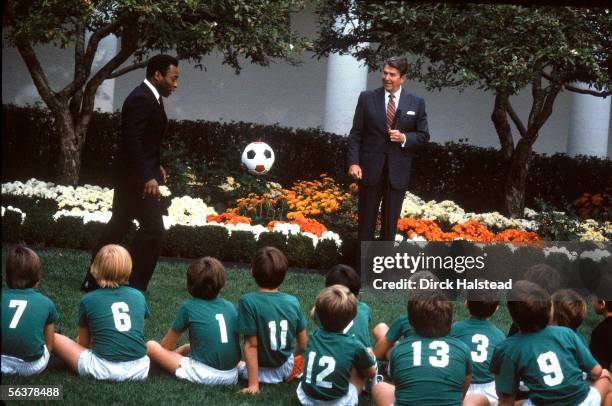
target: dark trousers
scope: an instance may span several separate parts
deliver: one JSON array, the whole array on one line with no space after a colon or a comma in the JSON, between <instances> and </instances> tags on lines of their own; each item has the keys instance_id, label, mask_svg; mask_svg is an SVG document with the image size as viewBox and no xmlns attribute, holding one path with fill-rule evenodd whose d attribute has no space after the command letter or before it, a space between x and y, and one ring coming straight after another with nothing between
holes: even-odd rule
<instances>
[{"instance_id":1,"label":"dark trousers","mask_svg":"<svg viewBox=\"0 0 612 406\"><path fill-rule=\"evenodd\" d=\"M143 187L138 185L127 185L123 184L115 186L113 201L112 216L97 244L92 249L92 262L100 248L108 244L120 244L130 229L133 219L138 221L139 227L129 251L132 257L133 265L129 285L142 291L146 290L155 268L161 248L164 230L161 203L157 198L148 196L143 199L142 195ZM82 285L82 290L91 290L98 287L89 270Z\"/></svg>"},{"instance_id":2,"label":"dark trousers","mask_svg":"<svg viewBox=\"0 0 612 406\"><path fill-rule=\"evenodd\" d=\"M377 184L372 186L359 185L359 202L358 213L359 217L358 232L358 237L360 241L373 241L379 209L382 199L381 218L381 241L394 241L397 227L397 223L401 210L405 191L392 188L388 180L386 166L384 171L385 175L383 180Z\"/></svg>"}]
</instances>

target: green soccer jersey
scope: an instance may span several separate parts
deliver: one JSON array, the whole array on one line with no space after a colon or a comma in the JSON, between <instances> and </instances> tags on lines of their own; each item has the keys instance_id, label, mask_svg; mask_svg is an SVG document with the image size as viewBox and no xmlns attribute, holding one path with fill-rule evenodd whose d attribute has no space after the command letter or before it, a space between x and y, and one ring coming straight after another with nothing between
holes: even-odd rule
<instances>
[{"instance_id":1,"label":"green soccer jersey","mask_svg":"<svg viewBox=\"0 0 612 406\"><path fill-rule=\"evenodd\" d=\"M441 405L456 406L461 405L463 394L463 388L466 375L471 374L471 366L470 351L464 343L453 337L449 336L434 338L426 338L411 334L392 349L389 364L389 374L395 384L395 391L396 405Z\"/></svg>"},{"instance_id":2,"label":"green soccer jersey","mask_svg":"<svg viewBox=\"0 0 612 406\"><path fill-rule=\"evenodd\" d=\"M189 357L201 362L213 368L220 370L229 370L235 368L240 359L240 350L239 337L236 329L237 313L233 304L226 300L218 297L208 300L197 298L192 298L184 302L180 307L172 327L174 331L181 333L189 328L189 338L191 346Z\"/></svg>"},{"instance_id":3,"label":"green soccer jersey","mask_svg":"<svg viewBox=\"0 0 612 406\"><path fill-rule=\"evenodd\" d=\"M238 308L238 332L247 336L257 336L258 363L260 367L276 368L282 365L293 352L295 338L297 334L306 328L306 321L303 315L297 297L281 292L253 292L244 295L240 298Z\"/></svg>"},{"instance_id":4,"label":"green soccer jersey","mask_svg":"<svg viewBox=\"0 0 612 406\"><path fill-rule=\"evenodd\" d=\"M370 308L366 303L359 301L357 305L357 312L356 316L347 326L342 333L355 337L367 347L372 347L369 326L371 322L371 312ZM318 327L322 328L318 317L316 317L315 321Z\"/></svg>"},{"instance_id":5,"label":"green soccer jersey","mask_svg":"<svg viewBox=\"0 0 612 406\"><path fill-rule=\"evenodd\" d=\"M2 307L1 311L2 327L1 354L16 357L28 362L40 358L44 353L45 338L44 333L45 326L52 323L58 324L59 318L55 305L50 299L32 288L26 289L2 289Z\"/></svg>"},{"instance_id":6,"label":"green soccer jersey","mask_svg":"<svg viewBox=\"0 0 612 406\"><path fill-rule=\"evenodd\" d=\"M80 302L78 320L78 326L87 327L93 343L92 351L97 356L112 362L120 362L134 360L146 356L146 346L143 332L144 320L149 314L144 296L139 290L126 286L121 286L117 288L104 288L98 289L83 296Z\"/></svg>"},{"instance_id":7,"label":"green soccer jersey","mask_svg":"<svg viewBox=\"0 0 612 406\"><path fill-rule=\"evenodd\" d=\"M588 373L597 363L581 339L570 328L555 326L548 326L536 333L516 334L498 345L494 352L490 367L492 372L496 375L496 387L498 392L506 394L517 393L519 381L523 381L530 391L529 398L534 404L541 405L569 406L578 404L585 399L589 391L589 383L583 379L583 371Z\"/></svg>"},{"instance_id":8,"label":"green soccer jersey","mask_svg":"<svg viewBox=\"0 0 612 406\"><path fill-rule=\"evenodd\" d=\"M304 354L304 371L301 378L301 383L303 391L312 398L327 401L337 399L347 395L351 369L354 365L359 371L375 365L375 361L366 348L356 337L341 333L328 332L321 329L317 329L309 334L309 338L306 350Z\"/></svg>"},{"instance_id":9,"label":"green soccer jersey","mask_svg":"<svg viewBox=\"0 0 612 406\"><path fill-rule=\"evenodd\" d=\"M412 334L412 329L409 322L408 316L404 314L400 316L393 322L385 336L387 340L392 343L409 336Z\"/></svg>"},{"instance_id":10,"label":"green soccer jersey","mask_svg":"<svg viewBox=\"0 0 612 406\"><path fill-rule=\"evenodd\" d=\"M494 381L495 377L489 370L491 360L495 347L506 338L502 331L489 321L475 318L470 319L454 323L450 335L457 338L467 345L471 352L472 368L472 383L480 384Z\"/></svg>"}]
</instances>

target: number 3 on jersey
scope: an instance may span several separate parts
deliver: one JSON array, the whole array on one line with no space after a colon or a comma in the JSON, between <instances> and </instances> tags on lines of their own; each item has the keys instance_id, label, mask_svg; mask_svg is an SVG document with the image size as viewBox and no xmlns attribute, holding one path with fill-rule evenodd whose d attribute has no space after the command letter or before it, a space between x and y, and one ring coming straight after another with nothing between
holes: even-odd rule
<instances>
[{"instance_id":1,"label":"number 3 on jersey","mask_svg":"<svg viewBox=\"0 0 612 406\"><path fill-rule=\"evenodd\" d=\"M113 316L115 327L118 331L123 332L131 330L131 319L128 313L129 311L129 306L124 302L116 302L111 305L111 309Z\"/></svg>"}]
</instances>

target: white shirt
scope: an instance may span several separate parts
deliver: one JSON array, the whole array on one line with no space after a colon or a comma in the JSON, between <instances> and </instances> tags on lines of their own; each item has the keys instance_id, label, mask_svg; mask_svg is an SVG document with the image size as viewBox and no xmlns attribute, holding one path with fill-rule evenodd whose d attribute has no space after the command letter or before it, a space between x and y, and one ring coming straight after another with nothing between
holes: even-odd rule
<instances>
[{"instance_id":1,"label":"white shirt","mask_svg":"<svg viewBox=\"0 0 612 406\"><path fill-rule=\"evenodd\" d=\"M394 101L397 110L397 106L399 106L399 102L402 88L401 89L401 85L398 90L394 93L393 92L394 97ZM391 93L389 91L385 89L385 111L387 111L388 101L389 103ZM402 147L404 147L406 142L407 137L405 133L404 135L404 140L401 144Z\"/></svg>"},{"instance_id":2,"label":"white shirt","mask_svg":"<svg viewBox=\"0 0 612 406\"><path fill-rule=\"evenodd\" d=\"M145 84L150 88L159 104L160 102L160 95L157 89L145 78L144 81Z\"/></svg>"}]
</instances>

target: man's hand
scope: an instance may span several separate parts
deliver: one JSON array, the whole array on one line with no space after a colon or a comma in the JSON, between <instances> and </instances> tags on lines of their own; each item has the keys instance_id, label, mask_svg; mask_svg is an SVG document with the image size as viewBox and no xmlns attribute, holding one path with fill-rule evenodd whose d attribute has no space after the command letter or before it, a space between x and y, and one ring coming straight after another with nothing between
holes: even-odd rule
<instances>
[{"instance_id":1,"label":"man's hand","mask_svg":"<svg viewBox=\"0 0 612 406\"><path fill-rule=\"evenodd\" d=\"M164 167L160 165L160 173L163 180L164 184L167 183L167 173Z\"/></svg>"},{"instance_id":2,"label":"man's hand","mask_svg":"<svg viewBox=\"0 0 612 406\"><path fill-rule=\"evenodd\" d=\"M159 201L160 197L160 194L159 187L158 183L156 179L150 179L149 181L145 183L143 194L143 200L148 195L152 197L156 197Z\"/></svg>"},{"instance_id":3,"label":"man's hand","mask_svg":"<svg viewBox=\"0 0 612 406\"><path fill-rule=\"evenodd\" d=\"M391 141L392 142L399 143L403 143L405 139L405 135L398 130L389 130L389 137Z\"/></svg>"},{"instance_id":4,"label":"man's hand","mask_svg":"<svg viewBox=\"0 0 612 406\"><path fill-rule=\"evenodd\" d=\"M349 166L348 174L352 177L357 180L361 180L362 178L362 171L360 166L356 164Z\"/></svg>"}]
</instances>

